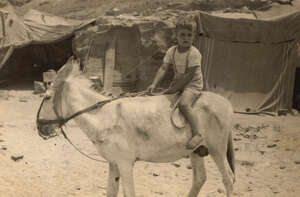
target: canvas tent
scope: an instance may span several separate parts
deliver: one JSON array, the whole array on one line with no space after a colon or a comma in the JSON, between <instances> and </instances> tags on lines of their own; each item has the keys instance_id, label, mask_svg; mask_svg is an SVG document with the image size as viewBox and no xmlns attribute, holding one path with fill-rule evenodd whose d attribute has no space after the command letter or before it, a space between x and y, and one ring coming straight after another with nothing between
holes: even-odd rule
<instances>
[{"instance_id":1,"label":"canvas tent","mask_svg":"<svg viewBox=\"0 0 300 197\"><path fill-rule=\"evenodd\" d=\"M297 21L299 21L300 13L297 13L273 20L234 19L215 16L202 13L200 15L203 32L206 37L202 38L199 46L204 56L204 63L203 63L206 86L207 90L213 91L221 94L228 98L232 103L235 110L240 112L257 113L266 111L271 112L278 112L281 110L290 109L293 101L293 92L295 72L297 63L297 50L296 41L300 26Z\"/></svg>"},{"instance_id":2,"label":"canvas tent","mask_svg":"<svg viewBox=\"0 0 300 197\"><path fill-rule=\"evenodd\" d=\"M15 14L13 7L8 6L0 10L0 75L1 77L12 74L25 72L29 70L32 71L32 66L37 65L42 67L42 70L46 70L49 68L56 68L64 64L67 58L72 55L72 36L75 30L93 22L93 20L87 21L67 20L69 19L54 16L49 14L40 12L36 10L29 10L22 19Z\"/></svg>"},{"instance_id":3,"label":"canvas tent","mask_svg":"<svg viewBox=\"0 0 300 197\"><path fill-rule=\"evenodd\" d=\"M88 75L99 75L104 84L106 71L110 70L110 76L115 77L111 83L112 89L116 86L121 86L117 82L127 81L124 76L127 72L134 71L130 79L136 91L145 89L151 82L162 61L163 54L168 47L174 44L174 24L178 16L186 14L196 16L198 24L199 34L194 45L199 48L203 56L202 63L206 90L218 93L228 98L231 102L236 112L249 113L262 113L267 112L276 114L282 110L291 109L293 100L293 92L295 73L298 58L296 44L300 26L297 21L299 21L300 12L296 12L274 19L257 19L251 14L212 14L196 11L187 12L175 10L159 12L152 16L143 17L126 15L114 17L103 16L98 18L95 26L77 32L73 42L77 45L76 49L84 61ZM108 52L112 45L115 52L110 56ZM167 82L171 77L173 72L169 72Z\"/></svg>"}]
</instances>

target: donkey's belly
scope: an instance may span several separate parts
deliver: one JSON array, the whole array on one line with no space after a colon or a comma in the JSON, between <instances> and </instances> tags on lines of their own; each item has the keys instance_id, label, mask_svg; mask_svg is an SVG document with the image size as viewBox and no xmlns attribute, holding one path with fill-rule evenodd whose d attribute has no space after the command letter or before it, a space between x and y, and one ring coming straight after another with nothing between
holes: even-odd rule
<instances>
[{"instance_id":1,"label":"donkey's belly","mask_svg":"<svg viewBox=\"0 0 300 197\"><path fill-rule=\"evenodd\" d=\"M136 148L137 159L140 160L154 162L169 162L174 161L180 159L185 156L187 156L190 152L185 147L188 140L190 136L185 133L187 131L167 131L164 133L158 133L150 135L148 141L145 141L145 139L141 139L137 141Z\"/></svg>"},{"instance_id":2,"label":"donkey's belly","mask_svg":"<svg viewBox=\"0 0 300 197\"><path fill-rule=\"evenodd\" d=\"M137 160L139 160L151 162L163 163L172 162L182 158L189 155L191 151L189 151L182 146L178 147L179 146L175 147L176 146L172 147L167 147L169 148L164 150L158 151L151 151L142 153L138 158L137 156Z\"/></svg>"}]
</instances>

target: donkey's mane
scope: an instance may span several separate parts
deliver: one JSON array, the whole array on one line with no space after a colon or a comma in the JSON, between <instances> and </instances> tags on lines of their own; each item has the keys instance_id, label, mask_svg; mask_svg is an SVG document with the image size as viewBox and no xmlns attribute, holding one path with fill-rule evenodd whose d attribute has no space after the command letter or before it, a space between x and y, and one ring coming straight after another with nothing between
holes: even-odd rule
<instances>
[{"instance_id":1,"label":"donkey's mane","mask_svg":"<svg viewBox=\"0 0 300 197\"><path fill-rule=\"evenodd\" d=\"M79 83L81 87L82 88L86 88L91 90L95 92L96 92L95 89L91 88L93 87L93 82L84 75L81 73L79 74L78 74L72 77L72 82L74 81L75 83Z\"/></svg>"},{"instance_id":2,"label":"donkey's mane","mask_svg":"<svg viewBox=\"0 0 300 197\"><path fill-rule=\"evenodd\" d=\"M95 93L96 96L100 96L93 87L93 82L81 73L80 73L63 80L57 79L54 83L52 87L52 89L54 92L53 103L57 110L61 110L62 108L62 102L61 104L64 87L66 84L67 83L74 83L79 87L83 89L87 89L94 93Z\"/></svg>"}]
</instances>

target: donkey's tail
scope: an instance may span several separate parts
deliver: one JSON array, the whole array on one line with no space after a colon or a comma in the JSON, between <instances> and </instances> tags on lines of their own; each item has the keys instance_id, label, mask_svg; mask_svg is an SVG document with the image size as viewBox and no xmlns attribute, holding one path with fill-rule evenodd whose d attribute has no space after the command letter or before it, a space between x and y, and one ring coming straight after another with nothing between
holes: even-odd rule
<instances>
[{"instance_id":1,"label":"donkey's tail","mask_svg":"<svg viewBox=\"0 0 300 197\"><path fill-rule=\"evenodd\" d=\"M230 167L234 175L235 173L235 157L233 147L232 134L231 131L228 137L227 150L227 159ZM235 179L234 180L235 182Z\"/></svg>"}]
</instances>

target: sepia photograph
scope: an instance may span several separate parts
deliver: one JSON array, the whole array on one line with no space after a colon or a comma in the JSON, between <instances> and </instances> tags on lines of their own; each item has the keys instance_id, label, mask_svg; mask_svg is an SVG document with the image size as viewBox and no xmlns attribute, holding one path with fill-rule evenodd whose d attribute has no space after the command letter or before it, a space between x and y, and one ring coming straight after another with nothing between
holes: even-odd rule
<instances>
[{"instance_id":1,"label":"sepia photograph","mask_svg":"<svg viewBox=\"0 0 300 197\"><path fill-rule=\"evenodd\" d=\"M300 0L0 0L0 197L296 197L300 196Z\"/></svg>"}]
</instances>

